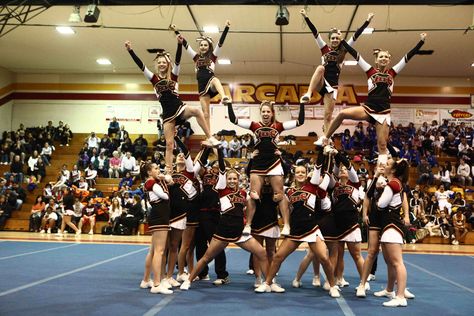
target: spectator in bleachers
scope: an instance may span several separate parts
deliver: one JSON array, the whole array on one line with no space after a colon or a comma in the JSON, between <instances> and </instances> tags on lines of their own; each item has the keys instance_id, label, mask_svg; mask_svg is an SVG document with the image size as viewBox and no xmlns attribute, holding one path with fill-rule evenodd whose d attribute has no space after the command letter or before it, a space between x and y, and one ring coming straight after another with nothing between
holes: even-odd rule
<instances>
[{"instance_id":1,"label":"spectator in bleachers","mask_svg":"<svg viewBox=\"0 0 474 316\"><path fill-rule=\"evenodd\" d=\"M147 152L148 142L143 136L143 134L139 134L139 136L133 143L134 150L134 154L135 158L141 158L144 160L146 160L147 156Z\"/></svg>"},{"instance_id":2,"label":"spectator in bleachers","mask_svg":"<svg viewBox=\"0 0 474 316\"><path fill-rule=\"evenodd\" d=\"M229 157L228 156L228 142L226 140L224 135L220 135L218 139L221 141L221 146L224 157L225 158Z\"/></svg>"},{"instance_id":3,"label":"spectator in bleachers","mask_svg":"<svg viewBox=\"0 0 474 316\"><path fill-rule=\"evenodd\" d=\"M10 145L6 142L2 144L0 148L0 164L7 165L10 163Z\"/></svg>"},{"instance_id":4,"label":"spectator in bleachers","mask_svg":"<svg viewBox=\"0 0 474 316\"><path fill-rule=\"evenodd\" d=\"M90 136L87 138L86 139L87 145L88 143L88 148L92 150L94 148L99 149L100 140L101 139L96 136L95 132L91 132Z\"/></svg>"},{"instance_id":5,"label":"spectator in bleachers","mask_svg":"<svg viewBox=\"0 0 474 316\"><path fill-rule=\"evenodd\" d=\"M418 174L419 176L416 183L419 184L426 184L431 185L433 182L434 176L432 172L431 166L429 164L426 160L427 159L422 158L420 163L417 167Z\"/></svg>"},{"instance_id":6,"label":"spectator in bleachers","mask_svg":"<svg viewBox=\"0 0 474 316\"><path fill-rule=\"evenodd\" d=\"M11 217L11 213L13 210L11 206L10 206L7 200L7 196L2 194L1 196L0 194L0 230L3 230L6 220Z\"/></svg>"},{"instance_id":7,"label":"spectator in bleachers","mask_svg":"<svg viewBox=\"0 0 474 316\"><path fill-rule=\"evenodd\" d=\"M98 171L97 172L98 176L102 177L107 178L109 174L109 158L105 155L104 151L100 152L99 156L94 159L90 159L94 166L94 169Z\"/></svg>"},{"instance_id":8,"label":"spectator in bleachers","mask_svg":"<svg viewBox=\"0 0 474 316\"><path fill-rule=\"evenodd\" d=\"M188 139L189 141L190 136L194 134L194 131L193 131L189 122L190 121L185 121L183 124L178 127L177 131L177 135L181 140L183 143L187 144Z\"/></svg>"},{"instance_id":9,"label":"spectator in bleachers","mask_svg":"<svg viewBox=\"0 0 474 316\"><path fill-rule=\"evenodd\" d=\"M33 174L36 178L39 184L46 175L46 168L44 163L40 158L37 163L36 170L37 171Z\"/></svg>"},{"instance_id":10,"label":"spectator in bleachers","mask_svg":"<svg viewBox=\"0 0 474 316\"><path fill-rule=\"evenodd\" d=\"M458 150L458 142L457 142L453 133L449 133L447 138L445 140L443 146L443 150L447 155L452 156L457 156Z\"/></svg>"},{"instance_id":11,"label":"spectator in bleachers","mask_svg":"<svg viewBox=\"0 0 474 316\"><path fill-rule=\"evenodd\" d=\"M59 120L57 128L56 126L55 128L55 132L54 139L58 141L61 141L63 136L64 124L61 120L60 122Z\"/></svg>"},{"instance_id":12,"label":"spectator in bleachers","mask_svg":"<svg viewBox=\"0 0 474 316\"><path fill-rule=\"evenodd\" d=\"M120 177L121 165L121 160L119 156L119 152L118 151L114 151L112 155L112 157L109 161L109 171L108 169L109 177L112 178L118 178Z\"/></svg>"},{"instance_id":13,"label":"spectator in bleachers","mask_svg":"<svg viewBox=\"0 0 474 316\"><path fill-rule=\"evenodd\" d=\"M23 183L24 175L24 166L20 159L20 155L15 155L12 162L10 166L10 172L5 174L6 177L10 177L8 176L13 175L15 176L15 181L19 183Z\"/></svg>"},{"instance_id":14,"label":"spectator in bleachers","mask_svg":"<svg viewBox=\"0 0 474 316\"><path fill-rule=\"evenodd\" d=\"M134 148L130 138L127 137L121 144L120 149L121 151L126 153L127 152L131 152L133 156L134 154Z\"/></svg>"},{"instance_id":15,"label":"spectator in bleachers","mask_svg":"<svg viewBox=\"0 0 474 316\"><path fill-rule=\"evenodd\" d=\"M461 137L461 140L458 146L458 157L461 157L465 155L468 156L470 155L470 151L473 151L467 142L467 141L466 137Z\"/></svg>"},{"instance_id":16,"label":"spectator in bleachers","mask_svg":"<svg viewBox=\"0 0 474 316\"><path fill-rule=\"evenodd\" d=\"M133 184L133 178L130 171L127 171L125 174L125 175L121 180L119 184L119 189L121 189L124 187L126 187L131 188Z\"/></svg>"},{"instance_id":17,"label":"spectator in bleachers","mask_svg":"<svg viewBox=\"0 0 474 316\"><path fill-rule=\"evenodd\" d=\"M56 227L56 223L58 220L58 216L57 214L52 207L48 205L46 208L46 210L41 222L40 233L44 233L47 231L48 234L51 234L52 230L52 229Z\"/></svg>"},{"instance_id":18,"label":"spectator in bleachers","mask_svg":"<svg viewBox=\"0 0 474 316\"><path fill-rule=\"evenodd\" d=\"M364 162L360 162L359 167L356 172L360 180L361 179L367 179L369 176L368 171L365 167L365 163Z\"/></svg>"},{"instance_id":19,"label":"spectator in bleachers","mask_svg":"<svg viewBox=\"0 0 474 316\"><path fill-rule=\"evenodd\" d=\"M89 185L83 176L82 176L77 184L78 185L72 185L71 188L73 192L75 197L77 197L81 200L82 200L86 198L90 195L89 189Z\"/></svg>"},{"instance_id":20,"label":"spectator in bleachers","mask_svg":"<svg viewBox=\"0 0 474 316\"><path fill-rule=\"evenodd\" d=\"M85 142L79 153L78 166L83 169L84 169L89 165L91 152L89 149L88 143L86 142Z\"/></svg>"},{"instance_id":21,"label":"spectator in bleachers","mask_svg":"<svg viewBox=\"0 0 474 316\"><path fill-rule=\"evenodd\" d=\"M116 139L119 144L120 144L125 141L125 139L129 138L129 133L125 130L125 126L123 125L122 124L119 131L116 135Z\"/></svg>"},{"instance_id":22,"label":"spectator in bleachers","mask_svg":"<svg viewBox=\"0 0 474 316\"><path fill-rule=\"evenodd\" d=\"M252 151L253 147L253 139L251 135L250 134L246 134L242 137L241 144L242 142L241 157L244 158L249 158L249 153Z\"/></svg>"},{"instance_id":23,"label":"spectator in bleachers","mask_svg":"<svg viewBox=\"0 0 474 316\"><path fill-rule=\"evenodd\" d=\"M68 182L70 178L69 175L69 173L67 173L63 170L62 170L58 172L58 177L56 182L52 184L52 187L51 187L53 194L59 191L62 191L63 189L63 188L67 187Z\"/></svg>"},{"instance_id":24,"label":"spectator in bleachers","mask_svg":"<svg viewBox=\"0 0 474 316\"><path fill-rule=\"evenodd\" d=\"M77 164L74 164L73 167L72 171L70 173L70 181L69 181L71 185L73 185L78 186L82 175L81 171L78 168Z\"/></svg>"},{"instance_id":25,"label":"spectator in bleachers","mask_svg":"<svg viewBox=\"0 0 474 316\"><path fill-rule=\"evenodd\" d=\"M341 137L341 145L344 151L348 151L352 150L353 146L353 139L350 134L350 130L349 129L345 129L344 132Z\"/></svg>"},{"instance_id":26,"label":"spectator in bleachers","mask_svg":"<svg viewBox=\"0 0 474 316\"><path fill-rule=\"evenodd\" d=\"M434 176L436 180L440 181L446 190L449 190L451 186L451 171L452 167L450 161L446 161L444 166L440 166L439 170L437 175Z\"/></svg>"},{"instance_id":27,"label":"spectator in bleachers","mask_svg":"<svg viewBox=\"0 0 474 316\"><path fill-rule=\"evenodd\" d=\"M50 121L48 121L47 126L46 124L45 130L47 134L54 135L55 133L55 126L54 128L53 123L50 119Z\"/></svg>"},{"instance_id":28,"label":"spectator in bleachers","mask_svg":"<svg viewBox=\"0 0 474 316\"><path fill-rule=\"evenodd\" d=\"M462 158L461 157L459 166L458 166L455 178L463 187L472 185L471 168L465 161L466 160Z\"/></svg>"},{"instance_id":29,"label":"spectator in bleachers","mask_svg":"<svg viewBox=\"0 0 474 316\"><path fill-rule=\"evenodd\" d=\"M69 146L70 140L72 139L73 135L73 134L68 124L66 124L63 129L60 139L60 146Z\"/></svg>"},{"instance_id":30,"label":"spectator in bleachers","mask_svg":"<svg viewBox=\"0 0 474 316\"><path fill-rule=\"evenodd\" d=\"M229 152L228 150L229 157L234 158L240 158L241 156L241 143L237 136L235 134L232 139L229 143Z\"/></svg>"},{"instance_id":31,"label":"spectator in bleachers","mask_svg":"<svg viewBox=\"0 0 474 316\"><path fill-rule=\"evenodd\" d=\"M116 148L115 144L114 143L110 138L108 134L104 134L99 144L100 152L104 152L106 156L111 156L111 155Z\"/></svg>"},{"instance_id":32,"label":"spectator in bleachers","mask_svg":"<svg viewBox=\"0 0 474 316\"><path fill-rule=\"evenodd\" d=\"M78 227L80 220L81 220L84 207L84 205L82 204L80 199L76 197L74 200L73 211L74 213L71 218L71 221ZM78 228L77 234L81 234L81 230Z\"/></svg>"},{"instance_id":33,"label":"spectator in bleachers","mask_svg":"<svg viewBox=\"0 0 474 316\"><path fill-rule=\"evenodd\" d=\"M363 123L359 121L354 130L352 143L354 149L359 150L363 148L365 143L366 138L363 127Z\"/></svg>"},{"instance_id":34,"label":"spectator in bleachers","mask_svg":"<svg viewBox=\"0 0 474 316\"><path fill-rule=\"evenodd\" d=\"M429 164L431 168L438 166L438 162L435 155L434 155L429 151L428 150L425 154L425 159Z\"/></svg>"},{"instance_id":35,"label":"spectator in bleachers","mask_svg":"<svg viewBox=\"0 0 474 316\"><path fill-rule=\"evenodd\" d=\"M94 229L96 221L97 208L94 204L92 199L88 199L87 205L83 208L83 213L81 218L79 222L79 226L78 227L81 232L82 230L83 225L89 223L90 226L89 235L93 235L94 233Z\"/></svg>"},{"instance_id":36,"label":"spectator in bleachers","mask_svg":"<svg viewBox=\"0 0 474 316\"><path fill-rule=\"evenodd\" d=\"M436 198L440 209L442 210L445 209L447 210L447 214L450 215L451 213L451 209L452 205L449 201L450 197L454 192L449 190L445 190L443 185L440 185L438 190L435 193Z\"/></svg>"},{"instance_id":37,"label":"spectator in bleachers","mask_svg":"<svg viewBox=\"0 0 474 316\"><path fill-rule=\"evenodd\" d=\"M21 162L24 164L26 156L25 150L23 144L18 140L12 148L10 152L10 161L12 161L14 156L18 155L21 159Z\"/></svg>"},{"instance_id":38,"label":"spectator in bleachers","mask_svg":"<svg viewBox=\"0 0 474 316\"><path fill-rule=\"evenodd\" d=\"M127 151L125 156L122 158L121 162L121 166L120 168L121 174L125 174L128 172L129 172L133 171L136 163L136 161L135 157L133 157L131 152L129 151Z\"/></svg>"},{"instance_id":39,"label":"spectator in bleachers","mask_svg":"<svg viewBox=\"0 0 474 316\"><path fill-rule=\"evenodd\" d=\"M37 168L37 163L39 159L39 156L37 151L35 150L28 160L28 166L27 173L28 175L32 175L36 174Z\"/></svg>"},{"instance_id":40,"label":"spectator in bleachers","mask_svg":"<svg viewBox=\"0 0 474 316\"><path fill-rule=\"evenodd\" d=\"M128 228L131 234L136 234L138 231L138 227L140 222L143 218L143 210L140 196L138 195L134 195L132 199L132 203L128 203L127 212L126 210L126 215L121 221L122 224Z\"/></svg>"},{"instance_id":41,"label":"spectator in bleachers","mask_svg":"<svg viewBox=\"0 0 474 316\"><path fill-rule=\"evenodd\" d=\"M165 134L162 134L157 141L153 143L153 146L157 148L155 149L161 153L164 153L166 149L166 141L164 135Z\"/></svg>"},{"instance_id":42,"label":"spectator in bleachers","mask_svg":"<svg viewBox=\"0 0 474 316\"><path fill-rule=\"evenodd\" d=\"M415 191L413 196L409 201L410 216L410 220L413 224L413 220L419 217L421 213L424 213L424 208L423 201L420 197L417 191Z\"/></svg>"},{"instance_id":43,"label":"spectator in bleachers","mask_svg":"<svg viewBox=\"0 0 474 316\"><path fill-rule=\"evenodd\" d=\"M159 165L161 160L164 159L164 154L159 151L155 150L151 158L151 162L156 164Z\"/></svg>"},{"instance_id":44,"label":"spectator in bleachers","mask_svg":"<svg viewBox=\"0 0 474 316\"><path fill-rule=\"evenodd\" d=\"M88 168L86 168L84 172L85 176L85 180L86 180L89 186L89 190L93 188L95 188L96 180L98 174L97 170L95 170L93 163L89 164Z\"/></svg>"},{"instance_id":45,"label":"spectator in bleachers","mask_svg":"<svg viewBox=\"0 0 474 316\"><path fill-rule=\"evenodd\" d=\"M450 238L454 231L452 226L450 217L447 209L445 208L440 208L440 213L439 211L440 216L435 220L435 225L439 225L439 227L441 231L441 236L446 239L450 239Z\"/></svg>"},{"instance_id":46,"label":"spectator in bleachers","mask_svg":"<svg viewBox=\"0 0 474 316\"><path fill-rule=\"evenodd\" d=\"M112 203L109 208L109 223L113 228L113 232L117 234L117 229L120 222L120 219L124 211L121 206L120 200L116 198L114 198L113 200L112 198Z\"/></svg>"},{"instance_id":47,"label":"spectator in bleachers","mask_svg":"<svg viewBox=\"0 0 474 316\"><path fill-rule=\"evenodd\" d=\"M40 154L40 155L42 159L45 164L50 166L52 164L50 163L51 159L53 150L52 146L50 146L48 142L45 142Z\"/></svg>"},{"instance_id":48,"label":"spectator in bleachers","mask_svg":"<svg viewBox=\"0 0 474 316\"><path fill-rule=\"evenodd\" d=\"M466 202L463 198L461 192L456 192L455 195L455 197L452 203L452 205L453 211L457 211L459 209L464 209L466 206Z\"/></svg>"},{"instance_id":49,"label":"spectator in bleachers","mask_svg":"<svg viewBox=\"0 0 474 316\"><path fill-rule=\"evenodd\" d=\"M42 216L45 209L45 203L42 196L38 195L35 200L35 202L31 209L31 211L29 229L30 232L39 232L40 230Z\"/></svg>"},{"instance_id":50,"label":"spectator in bleachers","mask_svg":"<svg viewBox=\"0 0 474 316\"><path fill-rule=\"evenodd\" d=\"M455 237L453 241L452 242L453 245L458 245L460 241L461 242L464 242L464 238L465 238L468 232L467 228L466 227L466 218L462 211L459 210L453 215L452 220Z\"/></svg>"},{"instance_id":51,"label":"spectator in bleachers","mask_svg":"<svg viewBox=\"0 0 474 316\"><path fill-rule=\"evenodd\" d=\"M108 136L112 136L114 134L118 133L118 132L120 129L119 122L118 122L116 117L113 117L112 121L109 123L108 132Z\"/></svg>"}]
</instances>

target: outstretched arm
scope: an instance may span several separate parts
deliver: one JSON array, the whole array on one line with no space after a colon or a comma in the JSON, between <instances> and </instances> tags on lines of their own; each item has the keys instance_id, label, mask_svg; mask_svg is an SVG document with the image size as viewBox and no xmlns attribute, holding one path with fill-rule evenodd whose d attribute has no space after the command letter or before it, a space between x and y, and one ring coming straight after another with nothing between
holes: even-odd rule
<instances>
[{"instance_id":1,"label":"outstretched arm","mask_svg":"<svg viewBox=\"0 0 474 316\"><path fill-rule=\"evenodd\" d=\"M188 42L186 40L177 29L176 26L177 25L171 25L170 28L174 31L177 36L178 43L181 43L185 48L189 55L194 59L197 54L190 46Z\"/></svg>"},{"instance_id":2,"label":"outstretched arm","mask_svg":"<svg viewBox=\"0 0 474 316\"><path fill-rule=\"evenodd\" d=\"M420 40L415 47L411 50L401 59L399 63L398 63L393 67L392 68L395 72L397 74L405 67L408 62L419 50L423 45L425 41L427 34L425 33L421 33L420 36Z\"/></svg>"},{"instance_id":3,"label":"outstretched arm","mask_svg":"<svg viewBox=\"0 0 474 316\"><path fill-rule=\"evenodd\" d=\"M320 49L327 45L321 37L316 28L312 23L308 17L306 12L305 9L301 9L300 12L301 14L304 18L308 26L312 32L314 37L315 37L317 44Z\"/></svg>"},{"instance_id":4,"label":"outstretched arm","mask_svg":"<svg viewBox=\"0 0 474 316\"><path fill-rule=\"evenodd\" d=\"M359 65L363 70L365 72L366 72L371 68L372 68L370 64L369 64L361 57L359 53L344 40L342 40L341 43L350 55L357 61Z\"/></svg>"},{"instance_id":5,"label":"outstretched arm","mask_svg":"<svg viewBox=\"0 0 474 316\"><path fill-rule=\"evenodd\" d=\"M243 128L249 129L251 125L252 121L248 120L239 120L236 116L233 110L232 103L228 102L230 103L227 103L228 110L228 114L230 121L234 124L239 126Z\"/></svg>"},{"instance_id":6,"label":"outstretched arm","mask_svg":"<svg viewBox=\"0 0 474 316\"><path fill-rule=\"evenodd\" d=\"M218 182L216 183L215 188L219 190L219 189L223 189L227 186L226 181L226 176L225 174L226 170L224 158L222 150L222 148L218 148L217 150L218 154L218 158L219 172Z\"/></svg>"},{"instance_id":7,"label":"outstretched arm","mask_svg":"<svg viewBox=\"0 0 474 316\"><path fill-rule=\"evenodd\" d=\"M150 71L143 63L140 59L134 52L130 41L126 41L125 44L125 46L130 55L140 69L141 70L142 70L146 78L151 82L154 76L153 72Z\"/></svg>"},{"instance_id":8,"label":"outstretched arm","mask_svg":"<svg viewBox=\"0 0 474 316\"><path fill-rule=\"evenodd\" d=\"M347 41L348 45L352 46L365 29L370 23L374 15L373 13L369 13L367 19L364 23L354 34L351 38Z\"/></svg>"},{"instance_id":9,"label":"outstretched arm","mask_svg":"<svg viewBox=\"0 0 474 316\"><path fill-rule=\"evenodd\" d=\"M298 118L298 120L294 120L283 122L283 126L284 130L294 129L295 128L304 124L305 114L304 108L304 104L302 103L300 103L299 113Z\"/></svg>"},{"instance_id":10,"label":"outstretched arm","mask_svg":"<svg viewBox=\"0 0 474 316\"><path fill-rule=\"evenodd\" d=\"M175 57L175 62L172 71L173 75L177 78L175 79L176 81L178 76L179 76L180 67L180 63L182 54L182 43L181 43L178 38L178 42L177 49Z\"/></svg>"},{"instance_id":11,"label":"outstretched arm","mask_svg":"<svg viewBox=\"0 0 474 316\"><path fill-rule=\"evenodd\" d=\"M194 173L194 164L189 152L188 148L186 146L181 140L179 137L175 136L175 138L174 138L178 147L180 148L183 153L185 157L185 161L186 171L191 172L189 173Z\"/></svg>"},{"instance_id":12,"label":"outstretched arm","mask_svg":"<svg viewBox=\"0 0 474 316\"><path fill-rule=\"evenodd\" d=\"M217 56L219 50L222 46L224 42L226 37L229 30L230 25L230 21L228 20L227 19L225 27L222 33L218 43L215 48L213 52L214 56Z\"/></svg>"}]
</instances>

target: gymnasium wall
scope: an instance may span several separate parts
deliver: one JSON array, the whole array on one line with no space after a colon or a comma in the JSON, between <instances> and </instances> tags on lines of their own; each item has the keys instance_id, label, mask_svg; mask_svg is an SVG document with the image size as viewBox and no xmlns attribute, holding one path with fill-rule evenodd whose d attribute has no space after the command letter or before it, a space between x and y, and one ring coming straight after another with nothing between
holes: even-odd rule
<instances>
[{"instance_id":1,"label":"gymnasium wall","mask_svg":"<svg viewBox=\"0 0 474 316\"><path fill-rule=\"evenodd\" d=\"M70 125L73 132L87 133L93 131L100 133L105 132L110 118L116 115L129 132L135 134L141 133L150 134L156 132L156 118L161 110L150 85L142 75L104 74L81 75L57 74L15 74L14 79L14 103L11 111L11 124L14 129L22 122L27 126L44 124L51 119L56 125L59 119ZM463 78L421 78L399 76L396 81L392 116L395 124L399 118L402 122L420 120L419 116L423 109L436 109L439 116L441 111L457 109L465 110L470 107L469 95L474 92L471 82ZM263 84L274 89L284 102L295 103L301 91L297 87L292 90L287 87L307 83L310 75L298 77L277 77L261 76L239 77L221 77L226 88L232 87L234 100L240 98L236 93L237 87L249 83L250 88L258 89ZM321 134L322 126L322 106L310 106L307 110L306 124L290 132L295 135L307 135L311 130ZM215 103L211 112L211 123L212 133L225 129L235 129L240 133L246 132L228 122L226 107ZM366 82L363 76L343 76L340 81L347 84L345 103L352 103L350 94L356 94L358 98L364 98L367 94ZM180 92L182 97L189 106L199 106L194 78L190 76L182 76L180 82ZM252 97L242 98L242 103L233 105L241 116L255 120L259 119L257 92L251 101ZM277 118L282 121L295 118L295 111L291 112L287 106L276 106ZM197 134L203 134L194 119L190 123ZM354 122L348 121L340 130L346 128L353 129ZM433 113L426 112L428 121L433 117ZM0 111L6 111L8 104L0 107ZM344 107L337 105L335 113ZM1 115L2 127L5 115ZM5 73L2 77L9 78Z\"/></svg>"},{"instance_id":2,"label":"gymnasium wall","mask_svg":"<svg viewBox=\"0 0 474 316\"><path fill-rule=\"evenodd\" d=\"M13 74L5 69L0 68L0 133L6 130L11 130L12 126L12 111L13 101L9 100L9 96L11 92L12 88L13 78Z\"/></svg>"}]
</instances>

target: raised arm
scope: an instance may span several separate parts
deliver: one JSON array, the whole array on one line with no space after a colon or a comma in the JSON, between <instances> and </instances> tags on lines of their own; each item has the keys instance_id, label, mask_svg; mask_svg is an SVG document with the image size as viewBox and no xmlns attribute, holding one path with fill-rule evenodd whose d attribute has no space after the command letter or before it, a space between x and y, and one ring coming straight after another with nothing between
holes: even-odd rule
<instances>
[{"instance_id":1,"label":"raised arm","mask_svg":"<svg viewBox=\"0 0 474 316\"><path fill-rule=\"evenodd\" d=\"M312 23L308 17L306 12L305 9L301 9L300 12L301 14L304 18L308 26L312 32L317 44L320 49L327 45L321 37L316 28Z\"/></svg>"},{"instance_id":2,"label":"raised arm","mask_svg":"<svg viewBox=\"0 0 474 316\"><path fill-rule=\"evenodd\" d=\"M125 44L125 46L130 55L140 69L141 70L142 70L146 78L150 81L154 78L154 74L146 67L140 59L134 52L130 41L126 41Z\"/></svg>"},{"instance_id":3,"label":"raised arm","mask_svg":"<svg viewBox=\"0 0 474 316\"><path fill-rule=\"evenodd\" d=\"M208 158L212 149L208 147L206 147L202 149L195 158L194 169L194 173L197 174L200 172L200 171L207 163Z\"/></svg>"},{"instance_id":4,"label":"raised arm","mask_svg":"<svg viewBox=\"0 0 474 316\"><path fill-rule=\"evenodd\" d=\"M180 64L182 53L182 43L179 42L179 39L178 42L175 58L175 62L173 66L172 71L173 75L177 78L179 75L180 68Z\"/></svg>"},{"instance_id":5,"label":"raised arm","mask_svg":"<svg viewBox=\"0 0 474 316\"><path fill-rule=\"evenodd\" d=\"M354 34L351 38L347 41L348 45L352 46L365 29L370 23L374 15L373 13L369 13L367 19L364 23Z\"/></svg>"},{"instance_id":6,"label":"raised arm","mask_svg":"<svg viewBox=\"0 0 474 316\"><path fill-rule=\"evenodd\" d=\"M236 116L233 110L232 103L228 102L230 103L227 103L228 113L229 118L232 123L239 126L243 128L250 129L250 127L252 123L252 121L248 120L239 120Z\"/></svg>"},{"instance_id":7,"label":"raised arm","mask_svg":"<svg viewBox=\"0 0 474 316\"><path fill-rule=\"evenodd\" d=\"M345 40L342 40L341 43L350 55L357 61L359 66L361 67L364 72L366 72L372 68L371 65L366 62L355 49L350 46Z\"/></svg>"},{"instance_id":8,"label":"raised arm","mask_svg":"<svg viewBox=\"0 0 474 316\"><path fill-rule=\"evenodd\" d=\"M181 43L185 48L188 53L193 59L196 57L197 53L190 47L188 42L186 40L177 29L176 26L177 25L172 25L171 24L170 29L174 31L174 32L177 36L178 43Z\"/></svg>"},{"instance_id":9,"label":"raised arm","mask_svg":"<svg viewBox=\"0 0 474 316\"><path fill-rule=\"evenodd\" d=\"M218 158L219 172L218 182L216 183L215 188L218 190L224 189L227 185L226 180L226 170L223 152L222 153L222 148L218 148L217 150L218 154Z\"/></svg>"},{"instance_id":10,"label":"raised arm","mask_svg":"<svg viewBox=\"0 0 474 316\"><path fill-rule=\"evenodd\" d=\"M393 67L392 68L395 72L397 74L405 67L408 62L419 50L423 45L425 41L427 34L425 33L421 33L420 36L420 40L415 47L411 50Z\"/></svg>"},{"instance_id":11,"label":"raised arm","mask_svg":"<svg viewBox=\"0 0 474 316\"><path fill-rule=\"evenodd\" d=\"M215 48L213 52L214 56L218 56L217 55L219 51L220 47L222 47L222 46L224 42L226 37L229 30L230 25L230 21L228 20L227 19L225 27L222 33L218 43Z\"/></svg>"},{"instance_id":12,"label":"raised arm","mask_svg":"<svg viewBox=\"0 0 474 316\"><path fill-rule=\"evenodd\" d=\"M302 103L300 103L299 113L298 118L297 120L294 120L283 122L283 126L284 130L294 129L295 128L304 124L305 114L304 108L304 104Z\"/></svg>"},{"instance_id":13,"label":"raised arm","mask_svg":"<svg viewBox=\"0 0 474 316\"><path fill-rule=\"evenodd\" d=\"M175 140L177 145L181 150L183 153L185 157L185 161L186 171L191 172L189 173L194 173L194 164L189 152L188 148L186 146L181 140L179 137L175 136Z\"/></svg>"}]
</instances>

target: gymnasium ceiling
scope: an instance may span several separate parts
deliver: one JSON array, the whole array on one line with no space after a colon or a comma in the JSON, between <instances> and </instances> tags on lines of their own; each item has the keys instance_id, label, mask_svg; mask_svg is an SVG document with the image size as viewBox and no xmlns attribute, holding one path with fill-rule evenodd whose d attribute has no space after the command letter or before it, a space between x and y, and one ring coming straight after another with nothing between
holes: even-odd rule
<instances>
[{"instance_id":1,"label":"gymnasium ceiling","mask_svg":"<svg viewBox=\"0 0 474 316\"><path fill-rule=\"evenodd\" d=\"M420 33L425 31L429 34L423 50L435 50L432 55L416 56L403 71L403 75L418 76L459 77L474 80L474 18L474 6L472 1L411 1L412 5L397 5L407 1L390 1L391 5L384 1L283 1L290 13L290 24L281 28L275 25L275 15L281 1L99 1L100 15L97 23L68 23L74 4L79 4L82 19L90 1L24 1L1 1L0 22L0 66L13 72L26 73L137 73L136 67L125 50L123 44L125 40L132 40L135 52L151 67L153 56L145 50L151 48L163 48L174 53L176 46L174 34L167 29L170 24L175 24L195 47L195 39L205 25L217 25L222 29L227 18L231 21L231 29L219 57L232 60L232 65L217 65L217 73L229 76L262 75L308 76L320 61L320 53L310 32L299 14L299 10L306 6L310 18L320 31L327 32L332 26L353 33L365 20L369 12L374 12L375 16L370 26L375 28L373 35L362 35L354 47L371 63L373 48L389 49L395 63L418 42ZM194 74L193 65L188 55L183 53L182 74ZM56 33L55 26L71 25L76 33L67 37ZM18 14L25 4L32 4L31 8L39 10L28 14L23 24L19 21L25 17ZM108 57L114 65L108 66L98 66L96 58ZM346 66L344 72L351 74L362 74L358 66ZM219 35L213 34L216 42Z\"/></svg>"}]
</instances>

